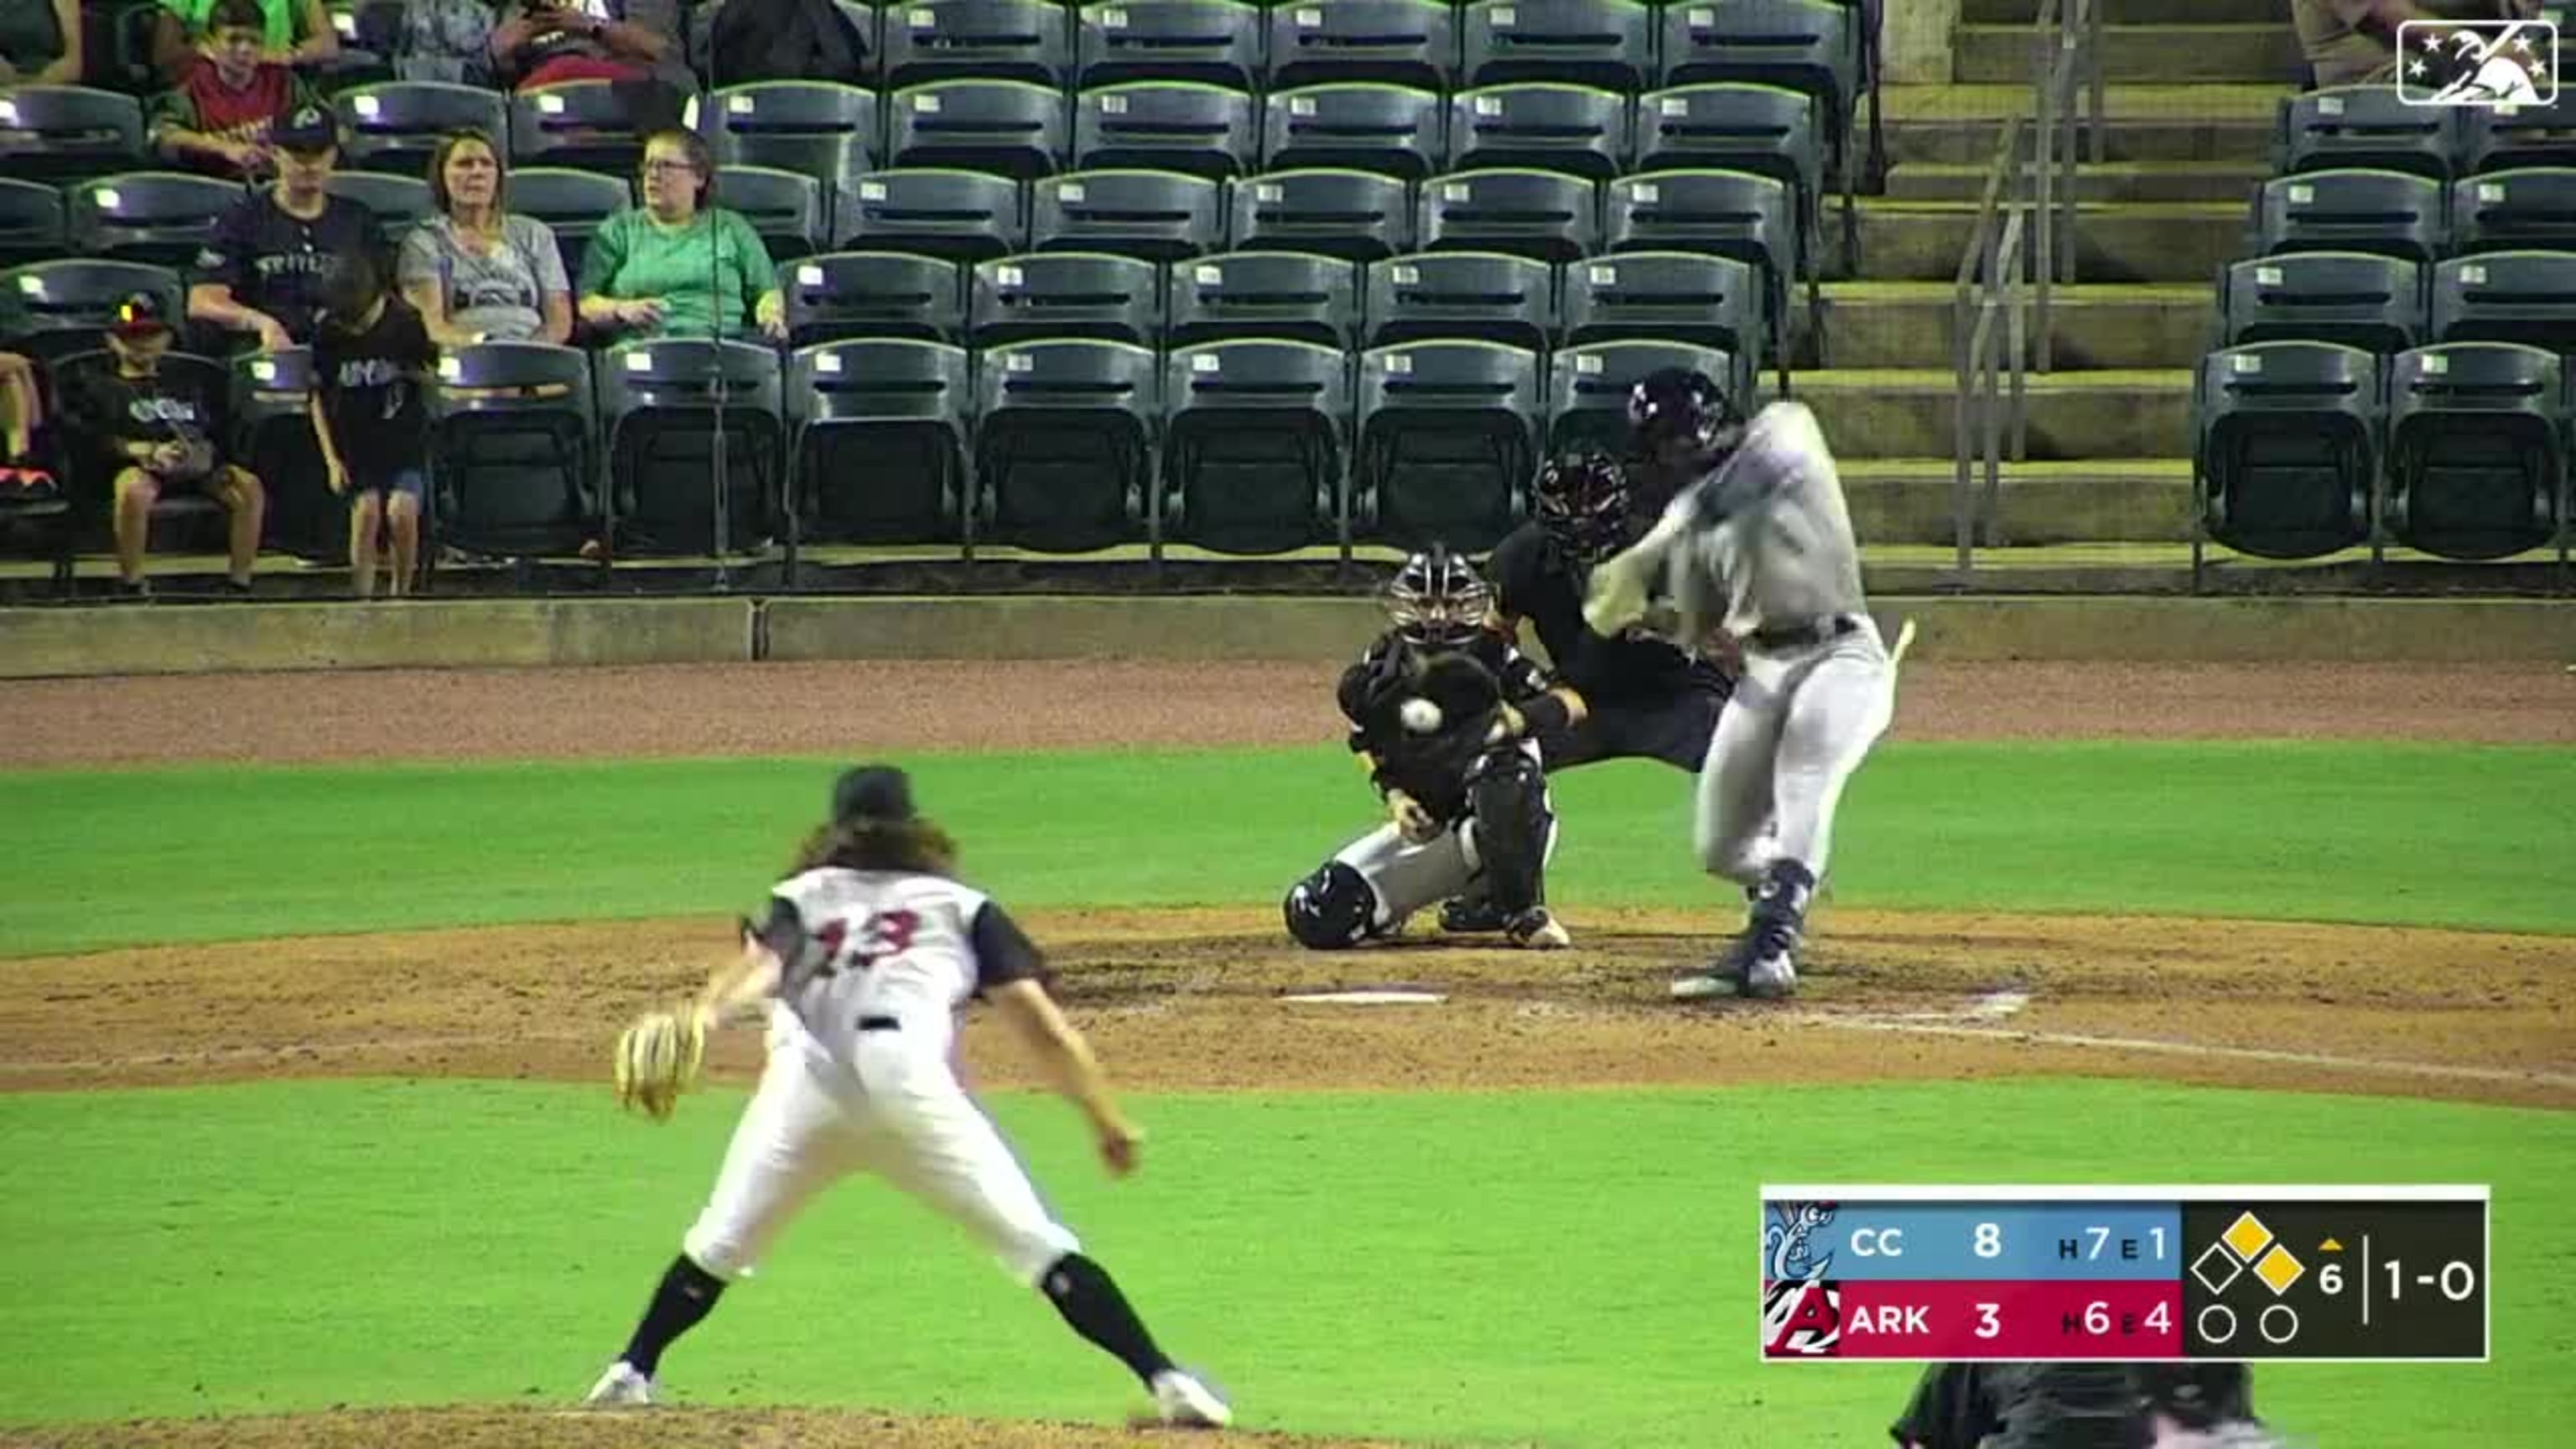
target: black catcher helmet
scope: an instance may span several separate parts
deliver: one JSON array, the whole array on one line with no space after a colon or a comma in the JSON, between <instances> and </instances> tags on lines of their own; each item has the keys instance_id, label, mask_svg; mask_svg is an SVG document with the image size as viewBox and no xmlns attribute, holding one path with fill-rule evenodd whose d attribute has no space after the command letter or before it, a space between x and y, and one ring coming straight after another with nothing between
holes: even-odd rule
<instances>
[{"instance_id":1,"label":"black catcher helmet","mask_svg":"<svg viewBox=\"0 0 2576 1449\"><path fill-rule=\"evenodd\" d=\"M1451 551L1445 544L1435 543L1407 558L1388 587L1385 601L1398 634L1409 643L1428 648L1456 648L1468 643L1483 626L1491 606L1491 588L1464 555Z\"/></svg>"},{"instance_id":2,"label":"black catcher helmet","mask_svg":"<svg viewBox=\"0 0 2576 1449\"><path fill-rule=\"evenodd\" d=\"M1702 372L1675 367L1656 370L1634 384L1629 394L1628 415L1634 448L1649 457L1669 439L1686 439L1700 449L1713 451L1723 446L1724 436L1743 421L1740 412L1721 386Z\"/></svg>"},{"instance_id":3,"label":"black catcher helmet","mask_svg":"<svg viewBox=\"0 0 2576 1449\"><path fill-rule=\"evenodd\" d=\"M1562 452L1548 459L1537 477L1535 515L1546 532L1581 560L1589 563L1609 554L1624 542L1632 498L1626 471L1616 459L1596 450L1585 448Z\"/></svg>"}]
</instances>

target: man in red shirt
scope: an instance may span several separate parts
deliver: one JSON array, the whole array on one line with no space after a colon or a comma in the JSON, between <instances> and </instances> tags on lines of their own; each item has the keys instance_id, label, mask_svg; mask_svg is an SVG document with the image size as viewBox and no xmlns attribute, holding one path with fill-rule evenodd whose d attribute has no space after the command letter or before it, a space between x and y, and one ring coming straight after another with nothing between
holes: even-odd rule
<instances>
[{"instance_id":1,"label":"man in red shirt","mask_svg":"<svg viewBox=\"0 0 2576 1449\"><path fill-rule=\"evenodd\" d=\"M268 137L276 118L315 100L303 81L288 67L262 60L266 24L257 0L217 0L210 12L205 47L182 75L177 88L160 98L155 111L155 138L159 151L174 162L222 176L247 180L267 176L273 169Z\"/></svg>"}]
</instances>

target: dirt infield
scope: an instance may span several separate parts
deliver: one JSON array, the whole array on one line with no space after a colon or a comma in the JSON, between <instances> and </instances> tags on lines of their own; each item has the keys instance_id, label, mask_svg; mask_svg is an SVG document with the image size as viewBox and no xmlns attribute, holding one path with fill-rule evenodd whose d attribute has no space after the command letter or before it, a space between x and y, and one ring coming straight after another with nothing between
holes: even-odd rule
<instances>
[{"instance_id":1,"label":"dirt infield","mask_svg":"<svg viewBox=\"0 0 2576 1449\"><path fill-rule=\"evenodd\" d=\"M1663 982L1728 924L1712 906L1609 913L1566 902L1577 948L1543 956L1443 941L1430 929L1384 948L1325 956L1289 948L1269 909L1031 913L1073 1010L1128 1087L1434 1090L2079 1074L2576 1107L2576 939L2307 925L1881 913L1823 905L1801 999L1785 1006L1675 1010ZM871 750L1316 742L1334 730L1322 669L1269 665L895 664L252 676L0 683L0 769L147 762L846 753L857 731ZM14 963L0 978L0 1035L39 1047L0 1061L0 1090L51 1090L360 1074L526 1077L601 1082L614 1028L638 1006L695 983L723 921L670 921L390 934L116 951ZM1940 666L1909 667L1896 731L1903 738L2361 738L2576 743L2576 680L2553 668ZM437 1410L0 1431L0 1445L301 1449L315 1444L673 1449L779 1445L1063 1449L1139 1441L1118 1429L784 1412L688 1412L614 1423L529 1410ZM968 1033L980 1085L1027 1084L1030 1072L1009 1041L977 1024ZM1299 995L1397 986L1440 996L1438 1003L1374 1007L1290 1001ZM712 1058L717 1079L747 1083L758 1044L737 1033ZM373 985L396 972L415 989L387 999Z\"/></svg>"}]
</instances>

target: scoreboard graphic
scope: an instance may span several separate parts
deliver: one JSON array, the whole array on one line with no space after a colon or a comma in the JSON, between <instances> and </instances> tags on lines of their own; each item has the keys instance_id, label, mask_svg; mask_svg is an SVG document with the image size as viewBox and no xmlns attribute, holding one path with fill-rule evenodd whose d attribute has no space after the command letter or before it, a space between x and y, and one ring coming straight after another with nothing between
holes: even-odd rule
<instances>
[{"instance_id":1,"label":"scoreboard graphic","mask_svg":"<svg viewBox=\"0 0 2576 1449\"><path fill-rule=\"evenodd\" d=\"M2486 1362L2489 1356L2488 1189L2483 1186L1955 1187L1763 1186L1760 1347L1765 1360L2297 1360Z\"/></svg>"}]
</instances>

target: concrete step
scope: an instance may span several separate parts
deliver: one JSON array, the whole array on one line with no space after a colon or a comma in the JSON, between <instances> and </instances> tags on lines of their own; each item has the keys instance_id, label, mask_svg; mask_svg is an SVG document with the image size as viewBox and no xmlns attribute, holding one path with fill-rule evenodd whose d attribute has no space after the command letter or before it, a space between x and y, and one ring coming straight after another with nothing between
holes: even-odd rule
<instances>
[{"instance_id":1,"label":"concrete step","mask_svg":"<svg viewBox=\"0 0 2576 1449\"><path fill-rule=\"evenodd\" d=\"M2192 475L2188 459L2142 458L2004 464L1990 539L2007 547L2072 543L2188 541ZM1854 459L1840 469L1858 537L1873 552L1889 546L1955 544L1958 510L1953 459ZM1972 470L1969 515L1984 507L1982 468Z\"/></svg>"},{"instance_id":2,"label":"concrete step","mask_svg":"<svg viewBox=\"0 0 2576 1449\"><path fill-rule=\"evenodd\" d=\"M2035 461L2188 457L2188 409L2191 374L2186 368L2054 373L2028 376L2028 457ZM1953 455L1956 380L1950 369L1823 369L1793 375L1792 394L1815 409L1837 453L1859 459L1947 458Z\"/></svg>"},{"instance_id":3,"label":"concrete step","mask_svg":"<svg viewBox=\"0 0 2576 1449\"><path fill-rule=\"evenodd\" d=\"M2264 10L2246 0L2100 0L2106 26L2185 24L2215 24L2245 21L2250 14L2261 15ZM1965 24L2033 26L2041 9L2041 0L1963 0L1960 18Z\"/></svg>"},{"instance_id":4,"label":"concrete step","mask_svg":"<svg viewBox=\"0 0 2576 1449\"><path fill-rule=\"evenodd\" d=\"M2103 34L2104 72L2107 80L2173 82L2206 81L2272 85L2286 92L2295 81L2302 56L2293 27L2277 23L2105 26ZM1962 25L1954 29L1953 78L1963 83L2006 82L2029 83L2033 75L2034 30L2026 25Z\"/></svg>"},{"instance_id":5,"label":"concrete step","mask_svg":"<svg viewBox=\"0 0 2576 1449\"><path fill-rule=\"evenodd\" d=\"M2239 248L2245 212L2243 204L2199 203L2142 203L2077 208L2076 230L2078 276L2085 282L2188 282L2212 284ZM1971 237L1978 212L1971 203L1909 202L1866 197L1860 206L1865 280L1951 281Z\"/></svg>"},{"instance_id":6,"label":"concrete step","mask_svg":"<svg viewBox=\"0 0 2576 1449\"><path fill-rule=\"evenodd\" d=\"M2080 165L2076 182L2080 199L2093 202L2232 202L2242 205L2272 174L2272 168L2261 160L2120 162ZM1990 163L1950 164L1907 162L1891 166L1885 193L1893 200L1977 201L1982 197Z\"/></svg>"},{"instance_id":7,"label":"concrete step","mask_svg":"<svg viewBox=\"0 0 2576 1449\"><path fill-rule=\"evenodd\" d=\"M2113 84L2106 87L2104 155L2111 162L2220 160L2268 162L2273 125L2285 87L2278 84L2244 85ZM1984 166L1993 159L2005 118L2027 115L2032 95L2026 85L1917 85L1888 87L1884 99L1889 150L1892 161Z\"/></svg>"},{"instance_id":8,"label":"concrete step","mask_svg":"<svg viewBox=\"0 0 2576 1449\"><path fill-rule=\"evenodd\" d=\"M2166 284L2088 285L2054 288L2051 310L2055 368L2068 371L2113 368L2189 368L2205 353L2215 304L2211 286ZM1832 368L1942 368L1951 366L1956 337L1954 289L1947 282L1842 282L1825 286L1825 366ZM2025 299L2025 314L2035 307L2035 299Z\"/></svg>"}]
</instances>

